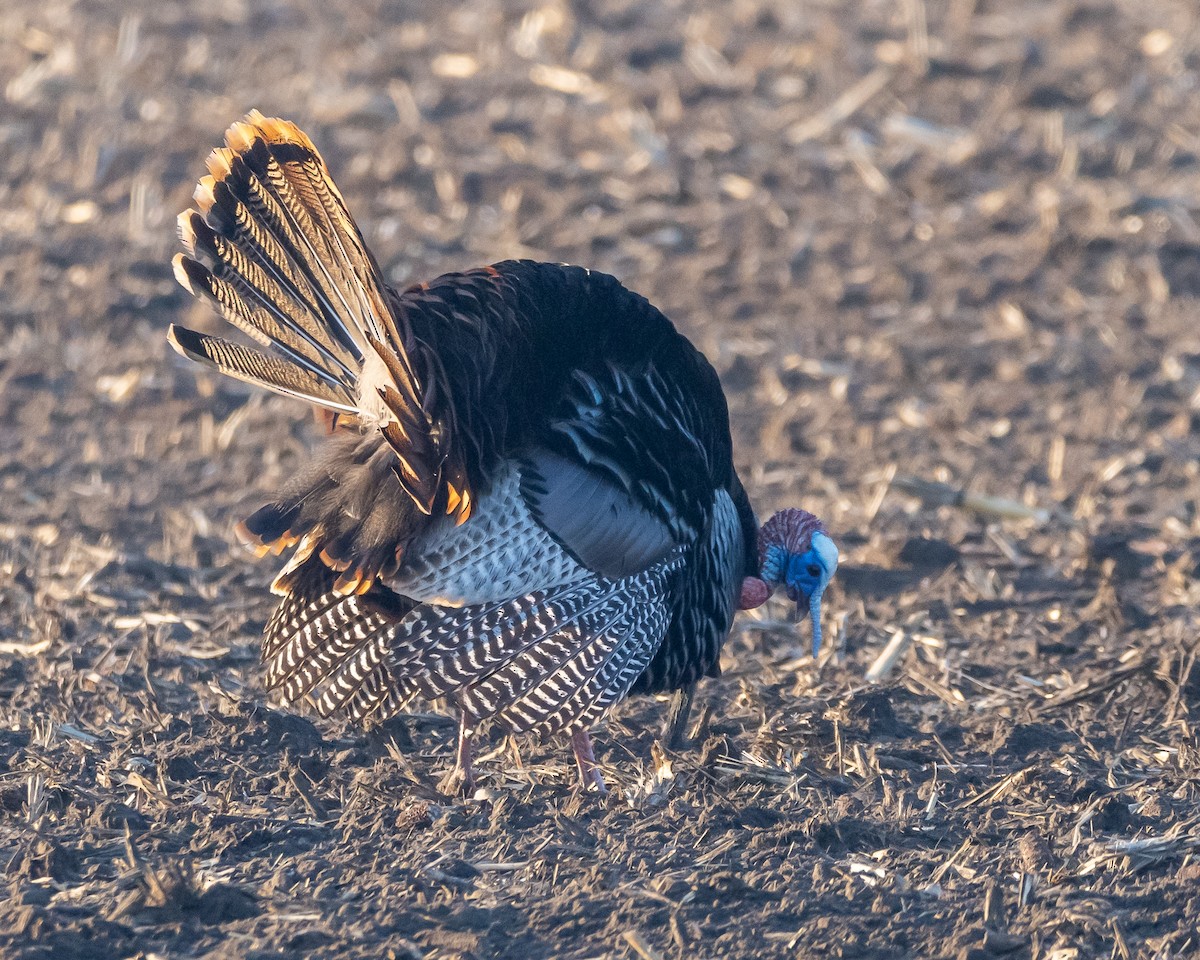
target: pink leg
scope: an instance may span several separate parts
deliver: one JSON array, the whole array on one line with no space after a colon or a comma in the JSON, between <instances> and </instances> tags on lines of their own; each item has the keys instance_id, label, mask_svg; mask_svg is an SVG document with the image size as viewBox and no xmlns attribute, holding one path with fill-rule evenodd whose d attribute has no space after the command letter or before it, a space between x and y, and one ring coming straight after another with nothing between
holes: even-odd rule
<instances>
[{"instance_id":1,"label":"pink leg","mask_svg":"<svg viewBox=\"0 0 1200 960\"><path fill-rule=\"evenodd\" d=\"M592 792L602 796L607 794L607 788L598 765L595 759L592 742L589 733L585 730L580 730L572 734L571 739L579 775L580 785L584 792Z\"/></svg>"},{"instance_id":2,"label":"pink leg","mask_svg":"<svg viewBox=\"0 0 1200 960\"><path fill-rule=\"evenodd\" d=\"M466 714L461 714L456 753L455 767L443 777L438 786L441 793L448 796L472 797L475 792L475 783L472 766L472 742L473 734Z\"/></svg>"}]
</instances>

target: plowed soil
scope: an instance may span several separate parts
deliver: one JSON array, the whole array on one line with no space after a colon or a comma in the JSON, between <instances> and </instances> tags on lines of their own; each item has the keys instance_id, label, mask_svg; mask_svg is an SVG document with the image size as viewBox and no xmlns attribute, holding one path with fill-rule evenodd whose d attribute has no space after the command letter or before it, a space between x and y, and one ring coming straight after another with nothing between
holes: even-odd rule
<instances>
[{"instance_id":1,"label":"plowed soil","mask_svg":"<svg viewBox=\"0 0 1200 960\"><path fill-rule=\"evenodd\" d=\"M888 957L1148 958L1200 956L1200 669L1196 668L1200 531L1200 19L1191 0L931 0L672 2L207 2L47 0L0 5L0 954L7 958ZM719 679L703 686L691 747L670 754L657 747L665 705L643 699L620 706L597 740L612 795L606 803L577 796L565 744L492 739L477 799L451 802L433 788L451 761L453 725L432 707L370 732L280 709L263 690L256 657L278 559L256 561L237 546L230 528L302 463L320 436L307 409L203 374L168 351L168 322L217 329L171 278L174 220L226 125L252 107L299 122L320 146L389 278L397 284L514 256L571 261L613 273L660 305L714 360L730 397L739 469L760 512L798 503L825 517L845 562L826 605L827 649L816 664L782 603L736 624Z\"/></svg>"}]
</instances>

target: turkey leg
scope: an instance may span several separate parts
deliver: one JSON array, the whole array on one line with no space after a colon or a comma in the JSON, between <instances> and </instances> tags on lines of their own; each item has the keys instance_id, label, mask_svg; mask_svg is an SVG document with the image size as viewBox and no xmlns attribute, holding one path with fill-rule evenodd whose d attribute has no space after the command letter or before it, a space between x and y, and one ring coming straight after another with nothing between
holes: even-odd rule
<instances>
[{"instance_id":1,"label":"turkey leg","mask_svg":"<svg viewBox=\"0 0 1200 960\"><path fill-rule=\"evenodd\" d=\"M607 787L595 758L591 739L589 733L585 730L579 730L572 734L571 740L578 769L580 785L585 793L591 792L601 796L608 794Z\"/></svg>"},{"instance_id":2,"label":"turkey leg","mask_svg":"<svg viewBox=\"0 0 1200 960\"><path fill-rule=\"evenodd\" d=\"M475 791L475 782L472 764L473 751L472 747L473 735L469 719L464 711L460 716L455 765L440 781L438 787L440 792L447 796L472 797Z\"/></svg>"}]
</instances>

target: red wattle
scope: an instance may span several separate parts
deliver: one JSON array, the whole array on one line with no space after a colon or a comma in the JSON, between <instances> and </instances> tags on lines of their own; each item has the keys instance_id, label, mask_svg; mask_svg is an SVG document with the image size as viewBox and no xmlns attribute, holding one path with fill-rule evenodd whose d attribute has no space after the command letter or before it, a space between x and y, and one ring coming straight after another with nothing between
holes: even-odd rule
<instances>
[{"instance_id":1,"label":"red wattle","mask_svg":"<svg viewBox=\"0 0 1200 960\"><path fill-rule=\"evenodd\" d=\"M770 586L762 579L755 577L745 577L742 583L738 605L738 609L752 609L764 604L771 594Z\"/></svg>"}]
</instances>

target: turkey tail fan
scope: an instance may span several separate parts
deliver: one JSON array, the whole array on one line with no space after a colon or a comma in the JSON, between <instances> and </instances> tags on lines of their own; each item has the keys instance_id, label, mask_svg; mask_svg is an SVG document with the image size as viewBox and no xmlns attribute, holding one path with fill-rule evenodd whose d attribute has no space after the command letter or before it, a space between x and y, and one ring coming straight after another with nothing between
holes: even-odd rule
<instances>
[{"instance_id":1,"label":"turkey tail fan","mask_svg":"<svg viewBox=\"0 0 1200 960\"><path fill-rule=\"evenodd\" d=\"M197 208L179 216L179 235L187 253L175 256L175 276L189 292L212 303L229 323L257 342L251 347L172 325L168 338L177 352L228 375L291 397L298 397L380 429L396 453L395 474L420 511L429 515L441 487L442 456L435 428L423 406L422 384L412 365L414 342L406 323L392 309L393 296L316 147L294 124L253 112L226 131L226 146L213 150L194 195Z\"/></svg>"}]
</instances>

